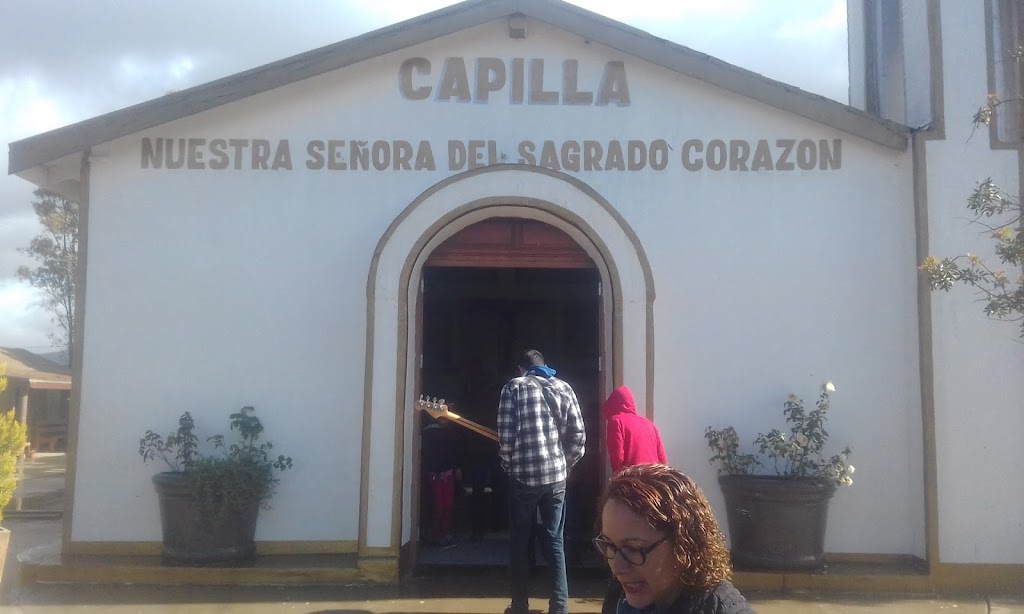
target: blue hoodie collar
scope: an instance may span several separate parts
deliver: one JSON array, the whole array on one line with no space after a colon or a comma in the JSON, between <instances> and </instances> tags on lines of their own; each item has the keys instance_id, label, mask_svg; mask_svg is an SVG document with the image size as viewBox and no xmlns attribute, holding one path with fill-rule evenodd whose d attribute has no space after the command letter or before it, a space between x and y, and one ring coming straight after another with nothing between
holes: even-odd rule
<instances>
[{"instance_id":1,"label":"blue hoodie collar","mask_svg":"<svg viewBox=\"0 0 1024 614\"><path fill-rule=\"evenodd\" d=\"M552 377L556 374L556 370L550 368L542 365L543 366L534 366L527 370L525 374L526 376L535 375L541 377L548 378Z\"/></svg>"}]
</instances>

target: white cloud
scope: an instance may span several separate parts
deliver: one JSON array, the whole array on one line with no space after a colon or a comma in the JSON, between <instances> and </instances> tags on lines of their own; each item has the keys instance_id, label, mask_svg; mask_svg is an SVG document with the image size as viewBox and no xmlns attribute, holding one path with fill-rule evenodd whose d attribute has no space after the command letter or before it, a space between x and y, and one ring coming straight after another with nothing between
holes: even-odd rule
<instances>
[{"instance_id":1,"label":"white cloud","mask_svg":"<svg viewBox=\"0 0 1024 614\"><path fill-rule=\"evenodd\" d=\"M114 78L117 90L123 92L126 96L133 92L141 90L153 93L155 95L162 95L171 90L183 89L196 84L192 78L196 65L192 57L183 55L153 59L133 54L120 57L114 70Z\"/></svg>"},{"instance_id":2,"label":"white cloud","mask_svg":"<svg viewBox=\"0 0 1024 614\"><path fill-rule=\"evenodd\" d=\"M67 123L66 117L61 111L57 100L44 92L41 84L38 79L27 77L0 78L0 135L17 139L53 129Z\"/></svg>"},{"instance_id":3,"label":"white cloud","mask_svg":"<svg viewBox=\"0 0 1024 614\"><path fill-rule=\"evenodd\" d=\"M774 36L779 39L786 40L792 40L809 44L827 42L835 39L837 35L845 34L847 30L847 19L846 2L842 0L832 0L831 4L827 6L825 11L816 15L800 15L784 23L775 31Z\"/></svg>"},{"instance_id":4,"label":"white cloud","mask_svg":"<svg viewBox=\"0 0 1024 614\"><path fill-rule=\"evenodd\" d=\"M191 57L184 56L186 57L179 57L172 60L169 67L169 73L171 77L179 81L184 81L191 74L195 67L195 65Z\"/></svg>"},{"instance_id":5,"label":"white cloud","mask_svg":"<svg viewBox=\"0 0 1024 614\"><path fill-rule=\"evenodd\" d=\"M755 0L676 0L669 2L662 0L634 0L627 2L620 0L570 0L574 4L596 13L627 23L676 21L686 18L703 18L741 15L750 12L755 4Z\"/></svg>"},{"instance_id":6,"label":"white cloud","mask_svg":"<svg viewBox=\"0 0 1024 614\"><path fill-rule=\"evenodd\" d=\"M392 23L405 20L449 6L457 3L457 0L390 0L386 2L360 3L350 9L360 14L368 21L372 23L378 23L373 28L383 27Z\"/></svg>"},{"instance_id":7,"label":"white cloud","mask_svg":"<svg viewBox=\"0 0 1024 614\"><path fill-rule=\"evenodd\" d=\"M44 308L39 305L42 295L38 290L25 283L12 279L2 279L0 283L0 346L28 348L33 351L44 351L52 346L48 336L52 331L52 325Z\"/></svg>"}]
</instances>

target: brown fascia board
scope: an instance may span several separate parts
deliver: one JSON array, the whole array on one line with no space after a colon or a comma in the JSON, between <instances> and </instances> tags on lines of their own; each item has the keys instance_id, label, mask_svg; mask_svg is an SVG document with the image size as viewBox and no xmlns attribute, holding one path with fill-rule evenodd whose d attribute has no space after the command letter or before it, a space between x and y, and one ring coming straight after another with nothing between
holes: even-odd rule
<instances>
[{"instance_id":1,"label":"brown fascia board","mask_svg":"<svg viewBox=\"0 0 1024 614\"><path fill-rule=\"evenodd\" d=\"M72 385L71 381L65 381L43 380L32 378L27 380L29 389L34 390L53 390L70 391Z\"/></svg>"},{"instance_id":2,"label":"brown fascia board","mask_svg":"<svg viewBox=\"0 0 1024 614\"><path fill-rule=\"evenodd\" d=\"M471 0L314 50L11 143L9 147L9 174L15 174L79 151L238 100L513 14L523 14L587 39L735 93L893 149L904 150L907 146L908 127L881 119L835 101L765 77L559 0Z\"/></svg>"}]
</instances>

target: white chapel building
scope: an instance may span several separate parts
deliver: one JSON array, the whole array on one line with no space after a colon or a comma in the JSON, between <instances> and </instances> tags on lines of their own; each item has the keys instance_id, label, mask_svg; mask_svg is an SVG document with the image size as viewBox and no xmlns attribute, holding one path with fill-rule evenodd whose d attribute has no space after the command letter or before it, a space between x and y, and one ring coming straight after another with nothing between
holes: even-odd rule
<instances>
[{"instance_id":1,"label":"white chapel building","mask_svg":"<svg viewBox=\"0 0 1024 614\"><path fill-rule=\"evenodd\" d=\"M704 437L705 427L734 425L746 441L782 423L781 405L791 391L812 402L824 381L834 381L829 445L852 445L855 480L832 500L825 548L834 563L866 566L846 576L738 573L738 586L920 591L1020 586L1024 577L1024 375L1024 347L1013 324L988 320L970 291L931 295L915 268L925 256L984 251L986 238L964 221L967 195L986 176L1016 194L1022 184L1021 122L1005 121L972 135L971 117L990 91L1011 91L1020 81L999 55L1021 39L1021 3L1013 0L849 0L851 106L810 94L557 0L471 0L396 25L10 144L10 172L81 203L82 236L63 553L110 557L158 553L161 529L150 467L139 459L138 438L148 429L169 433L186 409L205 433L225 432L228 412L253 404L276 448L295 458L258 525L257 548L262 554L345 555L356 577L392 582L426 560L421 540L419 395L446 398L460 414L493 428L498 393L519 350L535 346L577 391L588 428L588 452L574 480L576 538L590 538L596 496L608 474L599 407L613 388L625 384L662 433L670 461L699 482L724 520L723 502Z\"/></svg>"}]
</instances>

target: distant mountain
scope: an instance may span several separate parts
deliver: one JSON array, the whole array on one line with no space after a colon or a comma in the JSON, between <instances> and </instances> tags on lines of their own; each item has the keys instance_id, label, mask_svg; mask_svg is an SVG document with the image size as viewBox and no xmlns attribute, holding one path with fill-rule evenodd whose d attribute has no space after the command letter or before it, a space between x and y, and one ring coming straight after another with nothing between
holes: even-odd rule
<instances>
[{"instance_id":1,"label":"distant mountain","mask_svg":"<svg viewBox=\"0 0 1024 614\"><path fill-rule=\"evenodd\" d=\"M62 366L69 366L69 358L66 351L62 350L53 351L44 353L36 353L36 355Z\"/></svg>"}]
</instances>

